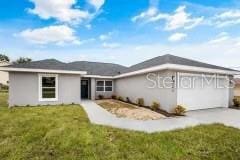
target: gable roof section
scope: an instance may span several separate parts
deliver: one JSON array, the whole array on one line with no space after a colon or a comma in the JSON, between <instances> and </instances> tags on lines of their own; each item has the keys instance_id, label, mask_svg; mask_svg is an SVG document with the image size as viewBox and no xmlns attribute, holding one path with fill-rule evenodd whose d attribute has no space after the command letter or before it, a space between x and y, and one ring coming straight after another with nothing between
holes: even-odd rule
<instances>
[{"instance_id":1,"label":"gable roof section","mask_svg":"<svg viewBox=\"0 0 240 160\"><path fill-rule=\"evenodd\" d=\"M173 64L189 66L200 67L214 69L224 70L233 71L237 71L232 69L222 67L209 64L197 61L184 58L168 54L165 55L156 57L145 61L141 63L139 63L130 67L123 72L126 73L140 70L148 68L165 64Z\"/></svg>"}]
</instances>

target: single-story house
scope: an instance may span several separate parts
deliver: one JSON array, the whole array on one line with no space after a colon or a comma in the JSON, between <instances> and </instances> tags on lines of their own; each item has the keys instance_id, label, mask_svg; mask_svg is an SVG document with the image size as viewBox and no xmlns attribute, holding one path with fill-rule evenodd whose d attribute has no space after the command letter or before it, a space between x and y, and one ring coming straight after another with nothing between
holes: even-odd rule
<instances>
[{"instance_id":1,"label":"single-story house","mask_svg":"<svg viewBox=\"0 0 240 160\"><path fill-rule=\"evenodd\" d=\"M8 85L9 77L8 73L6 72L0 71L0 84L7 85ZM0 61L0 67L3 66L4 66L11 65L7 62Z\"/></svg>"},{"instance_id":2,"label":"single-story house","mask_svg":"<svg viewBox=\"0 0 240 160\"><path fill-rule=\"evenodd\" d=\"M239 97L240 97L240 78L235 78L234 80L235 84L234 91L234 96Z\"/></svg>"},{"instance_id":3,"label":"single-story house","mask_svg":"<svg viewBox=\"0 0 240 160\"><path fill-rule=\"evenodd\" d=\"M50 59L32 62L24 64L18 64L0 68L0 70L9 72L9 106L40 105L47 105L63 104L73 103L80 104L82 99L96 99L100 95L108 98L114 95L120 96L124 98L128 97L132 102L136 102L138 98L144 98L145 105L149 106L154 102L160 103L162 109L171 112L178 105L184 105L189 110L193 110L220 107L227 107L232 104L233 94L233 89L229 87L234 75L239 74L239 71L196 61L172 55L167 54L137 64L129 67L116 64L81 61L66 63L61 62L54 59ZM216 87L216 80L218 83L227 87ZM203 76L206 83L202 87ZM210 79L215 76L215 80Z\"/></svg>"}]
</instances>

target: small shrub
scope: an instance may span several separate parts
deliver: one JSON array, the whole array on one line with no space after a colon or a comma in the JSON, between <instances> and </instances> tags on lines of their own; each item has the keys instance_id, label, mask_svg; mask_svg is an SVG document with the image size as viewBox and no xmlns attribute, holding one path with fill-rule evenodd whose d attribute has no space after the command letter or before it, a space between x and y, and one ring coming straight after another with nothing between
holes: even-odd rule
<instances>
[{"instance_id":1,"label":"small shrub","mask_svg":"<svg viewBox=\"0 0 240 160\"><path fill-rule=\"evenodd\" d=\"M112 99L115 99L116 101L117 97L116 95L112 95Z\"/></svg>"},{"instance_id":2,"label":"small shrub","mask_svg":"<svg viewBox=\"0 0 240 160\"><path fill-rule=\"evenodd\" d=\"M71 105L75 105L74 101L73 103L72 101Z\"/></svg>"},{"instance_id":3,"label":"small shrub","mask_svg":"<svg viewBox=\"0 0 240 160\"><path fill-rule=\"evenodd\" d=\"M174 110L176 115L184 115L185 111L186 113L186 108L181 105L177 105L177 106Z\"/></svg>"},{"instance_id":4,"label":"small shrub","mask_svg":"<svg viewBox=\"0 0 240 160\"><path fill-rule=\"evenodd\" d=\"M104 96L102 95L98 95L98 99L101 99L99 100L104 99Z\"/></svg>"},{"instance_id":5,"label":"small shrub","mask_svg":"<svg viewBox=\"0 0 240 160\"><path fill-rule=\"evenodd\" d=\"M126 101L127 103L131 103L131 99L130 101L129 97L126 97Z\"/></svg>"},{"instance_id":6,"label":"small shrub","mask_svg":"<svg viewBox=\"0 0 240 160\"><path fill-rule=\"evenodd\" d=\"M235 107L240 107L240 101L236 98L234 98L233 101Z\"/></svg>"},{"instance_id":7,"label":"small shrub","mask_svg":"<svg viewBox=\"0 0 240 160\"><path fill-rule=\"evenodd\" d=\"M151 109L155 111L156 111L160 108L160 104L157 102L153 102L151 106Z\"/></svg>"},{"instance_id":8,"label":"small shrub","mask_svg":"<svg viewBox=\"0 0 240 160\"><path fill-rule=\"evenodd\" d=\"M27 103L26 107L30 107L29 103L28 105Z\"/></svg>"},{"instance_id":9,"label":"small shrub","mask_svg":"<svg viewBox=\"0 0 240 160\"><path fill-rule=\"evenodd\" d=\"M7 91L8 91L9 87L6 85L0 84L0 90Z\"/></svg>"},{"instance_id":10,"label":"small shrub","mask_svg":"<svg viewBox=\"0 0 240 160\"><path fill-rule=\"evenodd\" d=\"M140 106L144 106L144 99L142 98L138 98L137 100L137 104Z\"/></svg>"},{"instance_id":11,"label":"small shrub","mask_svg":"<svg viewBox=\"0 0 240 160\"><path fill-rule=\"evenodd\" d=\"M120 95L118 98L119 101L124 101L124 100Z\"/></svg>"}]
</instances>

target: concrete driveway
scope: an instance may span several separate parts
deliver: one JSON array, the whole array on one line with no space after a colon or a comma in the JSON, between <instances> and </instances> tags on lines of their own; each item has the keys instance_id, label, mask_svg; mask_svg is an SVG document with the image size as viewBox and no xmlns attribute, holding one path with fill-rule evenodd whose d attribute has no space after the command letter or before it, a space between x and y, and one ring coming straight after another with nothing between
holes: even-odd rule
<instances>
[{"instance_id":1,"label":"concrete driveway","mask_svg":"<svg viewBox=\"0 0 240 160\"><path fill-rule=\"evenodd\" d=\"M202 124L223 123L221 124L223 124L237 128L240 128L240 110L233 109L227 108L217 108L213 109L209 109L194 111L187 112L187 116L194 119L198 121Z\"/></svg>"},{"instance_id":2,"label":"concrete driveway","mask_svg":"<svg viewBox=\"0 0 240 160\"><path fill-rule=\"evenodd\" d=\"M89 117L91 123L110 126L118 128L126 129L130 130L141 131L149 133L173 130L183 128L194 126L201 124L221 123L225 125L240 128L240 110L237 110L225 108L221 108L202 110L187 112L187 116L183 117L165 118L157 120L147 120L147 121L122 118L117 117L96 104L94 101L86 100L88 101L82 101L81 105L84 109Z\"/></svg>"}]
</instances>

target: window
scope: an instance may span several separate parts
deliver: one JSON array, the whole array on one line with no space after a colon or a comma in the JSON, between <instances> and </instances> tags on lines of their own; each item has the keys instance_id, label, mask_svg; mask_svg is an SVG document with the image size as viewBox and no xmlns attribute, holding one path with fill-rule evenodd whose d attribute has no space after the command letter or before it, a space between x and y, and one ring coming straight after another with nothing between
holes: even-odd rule
<instances>
[{"instance_id":1,"label":"window","mask_svg":"<svg viewBox=\"0 0 240 160\"><path fill-rule=\"evenodd\" d=\"M105 81L105 91L112 91L112 85L113 87L112 82L112 81Z\"/></svg>"},{"instance_id":2,"label":"window","mask_svg":"<svg viewBox=\"0 0 240 160\"><path fill-rule=\"evenodd\" d=\"M96 91L100 92L104 92L111 91L109 92L113 91L113 81L107 80L99 80L95 83L97 83L96 87Z\"/></svg>"},{"instance_id":3,"label":"window","mask_svg":"<svg viewBox=\"0 0 240 160\"><path fill-rule=\"evenodd\" d=\"M97 85L96 88L97 86L97 91L104 91L104 81L97 81Z\"/></svg>"},{"instance_id":4,"label":"window","mask_svg":"<svg viewBox=\"0 0 240 160\"><path fill-rule=\"evenodd\" d=\"M39 100L42 101L56 101L58 98L58 89L57 87L58 79L57 75L43 74L45 75L41 74L39 76Z\"/></svg>"}]
</instances>

